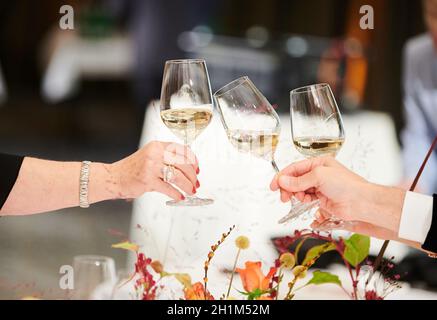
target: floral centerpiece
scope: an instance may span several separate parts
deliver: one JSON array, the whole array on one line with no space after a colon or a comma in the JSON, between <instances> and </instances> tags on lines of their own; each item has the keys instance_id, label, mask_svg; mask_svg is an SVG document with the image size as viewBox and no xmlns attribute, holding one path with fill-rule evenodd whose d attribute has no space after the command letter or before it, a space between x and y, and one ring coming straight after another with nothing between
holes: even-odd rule
<instances>
[{"instance_id":1,"label":"floral centerpiece","mask_svg":"<svg viewBox=\"0 0 437 320\"><path fill-rule=\"evenodd\" d=\"M263 271L262 263L258 261L244 261L244 268L240 263L241 252L250 249L250 240L244 236L235 237L236 255L226 292L218 293L213 293L208 290L208 271L216 252L230 236L235 227L231 227L228 232L222 234L221 239L212 245L203 266L204 276L202 280L193 282L190 275L185 273L168 273L159 261L153 260L140 251L140 246L127 240L112 246L115 248L128 250L136 253L135 272L128 281L133 281L137 299L152 300L157 299L157 290L166 290L165 286L160 284L162 279L173 276L182 286L180 294L180 299L191 300L237 299L258 300L292 300L304 287L332 284L340 287L350 299L371 300L381 300L400 286L398 282L400 275L394 273L393 259L385 260L380 272L375 272L369 259L370 238L366 236L355 234L346 239L342 238L335 239L331 234L323 234L309 230L295 231L293 235L273 240L279 251L278 258L272 263L267 272ZM338 254L348 272L351 282L348 290L337 275L324 271L315 269L315 265L319 258L330 251ZM303 256L301 252L303 244L310 239L316 239L320 243L309 248ZM233 288L234 280L237 273L241 280L242 288ZM285 289L286 293L281 295L281 288Z\"/></svg>"}]
</instances>

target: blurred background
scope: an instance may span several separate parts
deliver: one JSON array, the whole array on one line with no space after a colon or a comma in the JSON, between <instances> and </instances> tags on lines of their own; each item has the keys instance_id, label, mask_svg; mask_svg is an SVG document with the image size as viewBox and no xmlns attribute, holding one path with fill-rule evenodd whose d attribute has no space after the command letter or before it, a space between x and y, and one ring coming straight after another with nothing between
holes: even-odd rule
<instances>
[{"instance_id":1,"label":"blurred background","mask_svg":"<svg viewBox=\"0 0 437 320\"><path fill-rule=\"evenodd\" d=\"M399 135L404 123L402 108L402 50L407 40L425 31L421 1L395 0L262 0L258 1L240 0L188 0L184 1L156 0L120 0L82 1L52 0L32 1L0 1L0 151L59 160L84 160L110 162L120 159L136 150L140 140L145 111L150 101L159 97L164 62L170 58L206 58L214 91L239 76L248 75L281 113L289 113L289 89L317 82L328 82L334 90L343 113L352 115L369 111L387 114L389 121ZM114 257L119 266L125 263L125 254L109 248L116 239L106 230L115 229L128 234L132 208L130 203L113 202L96 205L86 211L68 209L60 216L56 213L24 218L4 219L0 220L0 298L19 298L25 295L41 293L46 297L59 297L58 286L60 264L71 264L73 255L88 253L108 254ZM406 260L404 265L419 264L417 268L410 268L409 278L413 284L431 290L437 290L437 278L430 275L429 262ZM59 29L59 8L66 3L72 5L75 11L75 30ZM359 8L366 3L375 9L375 30L359 29Z\"/></svg>"}]
</instances>

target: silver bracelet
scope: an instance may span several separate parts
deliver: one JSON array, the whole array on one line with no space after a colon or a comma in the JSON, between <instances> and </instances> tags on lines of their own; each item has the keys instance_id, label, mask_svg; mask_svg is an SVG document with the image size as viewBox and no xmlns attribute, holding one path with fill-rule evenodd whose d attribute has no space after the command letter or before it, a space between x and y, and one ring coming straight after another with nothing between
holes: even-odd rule
<instances>
[{"instance_id":1,"label":"silver bracelet","mask_svg":"<svg viewBox=\"0 0 437 320\"><path fill-rule=\"evenodd\" d=\"M88 191L89 180L90 172L90 168L91 162L89 161L83 161L82 164L80 174L80 180L79 201L79 206L82 208L89 208Z\"/></svg>"}]
</instances>

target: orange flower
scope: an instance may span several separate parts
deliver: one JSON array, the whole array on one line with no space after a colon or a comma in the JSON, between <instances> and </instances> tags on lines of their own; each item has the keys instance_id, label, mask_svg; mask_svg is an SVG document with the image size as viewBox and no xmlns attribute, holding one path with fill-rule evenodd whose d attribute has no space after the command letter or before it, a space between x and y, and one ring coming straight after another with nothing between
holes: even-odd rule
<instances>
[{"instance_id":1,"label":"orange flower","mask_svg":"<svg viewBox=\"0 0 437 320\"><path fill-rule=\"evenodd\" d=\"M198 282L189 287L184 288L184 293L186 301L187 300L214 300L214 298L208 291L207 295L207 299L205 299L205 291L204 286L202 283Z\"/></svg>"},{"instance_id":2,"label":"orange flower","mask_svg":"<svg viewBox=\"0 0 437 320\"><path fill-rule=\"evenodd\" d=\"M241 269L237 268L236 270L240 275L244 288L248 293L253 292L258 289L262 291L266 291L269 289L269 285L270 281L276 272L277 268L271 268L266 277L261 270L261 262L245 262L246 269Z\"/></svg>"}]
</instances>

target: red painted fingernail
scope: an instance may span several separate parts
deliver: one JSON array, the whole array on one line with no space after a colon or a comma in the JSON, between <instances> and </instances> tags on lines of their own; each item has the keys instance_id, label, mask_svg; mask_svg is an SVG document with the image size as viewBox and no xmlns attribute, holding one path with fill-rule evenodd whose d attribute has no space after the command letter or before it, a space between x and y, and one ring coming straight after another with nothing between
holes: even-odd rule
<instances>
[{"instance_id":1,"label":"red painted fingernail","mask_svg":"<svg viewBox=\"0 0 437 320\"><path fill-rule=\"evenodd\" d=\"M192 192L194 195L196 193L196 189L197 188L193 187Z\"/></svg>"},{"instance_id":2,"label":"red painted fingernail","mask_svg":"<svg viewBox=\"0 0 437 320\"><path fill-rule=\"evenodd\" d=\"M185 196L183 195L181 195L181 200L185 200Z\"/></svg>"},{"instance_id":3,"label":"red painted fingernail","mask_svg":"<svg viewBox=\"0 0 437 320\"><path fill-rule=\"evenodd\" d=\"M196 188L199 188L200 186L200 184L198 180L196 183Z\"/></svg>"},{"instance_id":4,"label":"red painted fingernail","mask_svg":"<svg viewBox=\"0 0 437 320\"><path fill-rule=\"evenodd\" d=\"M199 166L198 168L197 166L196 173L197 174L201 173L200 172Z\"/></svg>"}]
</instances>

